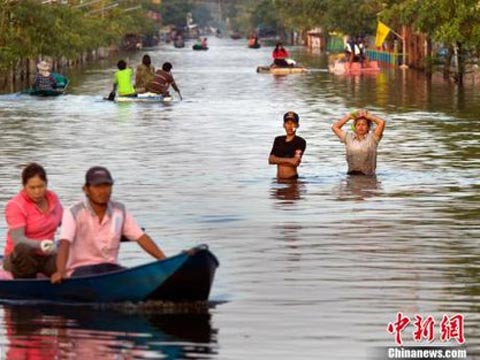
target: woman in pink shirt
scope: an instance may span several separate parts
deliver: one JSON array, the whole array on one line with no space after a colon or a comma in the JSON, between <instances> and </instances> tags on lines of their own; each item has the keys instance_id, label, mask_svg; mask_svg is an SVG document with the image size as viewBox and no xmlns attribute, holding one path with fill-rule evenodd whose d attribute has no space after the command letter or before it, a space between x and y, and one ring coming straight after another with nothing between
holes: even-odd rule
<instances>
[{"instance_id":1,"label":"woman in pink shirt","mask_svg":"<svg viewBox=\"0 0 480 360\"><path fill-rule=\"evenodd\" d=\"M14 278L35 278L38 272L50 277L56 270L56 261L54 235L61 221L63 210L58 198L54 192L47 190L47 177L44 169L40 164L32 163L25 167L22 173L22 179L23 189L7 203L5 210L5 217L8 228L6 246L4 252L5 259L3 265L4 269L11 272Z\"/></svg>"}]
</instances>

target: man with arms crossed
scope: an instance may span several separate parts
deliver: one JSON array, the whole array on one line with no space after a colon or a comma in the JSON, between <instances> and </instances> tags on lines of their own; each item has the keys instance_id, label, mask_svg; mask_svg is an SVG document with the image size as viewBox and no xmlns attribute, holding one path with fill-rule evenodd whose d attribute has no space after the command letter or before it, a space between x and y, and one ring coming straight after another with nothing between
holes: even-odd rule
<instances>
[{"instance_id":1,"label":"man with arms crossed","mask_svg":"<svg viewBox=\"0 0 480 360\"><path fill-rule=\"evenodd\" d=\"M297 167L299 166L306 147L306 141L302 138L296 135L296 131L299 126L299 115L291 110L283 115L284 124L283 126L286 132L286 135L276 137L268 160L270 165L277 165L277 178L282 179L294 179L298 178Z\"/></svg>"}]
</instances>

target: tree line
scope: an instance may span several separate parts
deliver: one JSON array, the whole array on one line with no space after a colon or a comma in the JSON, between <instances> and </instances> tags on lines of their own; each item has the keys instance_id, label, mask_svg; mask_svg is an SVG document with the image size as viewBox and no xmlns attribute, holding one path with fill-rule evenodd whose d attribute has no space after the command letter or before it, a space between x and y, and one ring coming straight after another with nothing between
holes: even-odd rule
<instances>
[{"instance_id":1,"label":"tree line","mask_svg":"<svg viewBox=\"0 0 480 360\"><path fill-rule=\"evenodd\" d=\"M480 17L478 13L480 6L478 0L358 0L353 2L349 0L246 0L239 2L224 0L228 9L227 16L233 16L233 22L240 30L245 32L260 27L272 28L280 32L296 31L304 32L316 27L321 27L326 35L332 32L354 35L375 35L377 20L384 22L390 27L398 30L406 26L417 32L425 34L431 51L431 43L440 44L446 48L445 74L447 78L452 58L456 58L457 67L455 72L458 82L462 83L466 62L478 59L480 44ZM430 73L434 54L430 53L426 59L425 70Z\"/></svg>"},{"instance_id":2,"label":"tree line","mask_svg":"<svg viewBox=\"0 0 480 360\"><path fill-rule=\"evenodd\" d=\"M183 26L188 12L192 13L195 20L202 26L213 22L212 12L218 12L222 20L230 23L233 29L246 35L259 28L267 28L280 34L294 31L302 33L316 27L321 27L325 35L334 32L353 35L374 35L378 19L397 31L405 26L426 35L428 43L442 44L447 50L445 70L449 69L451 60L456 57L458 81L462 80L467 59L477 58L480 47L480 21L478 0L358 0L354 2L350 0L167 0L160 1L144 0L77 0L59 1L48 4L39 0L0 0L0 70L4 71L13 68L23 59L35 59L43 56L73 58L83 53L119 42L125 33L152 33L156 25L145 16L150 9L161 13L163 24ZM426 58L426 70L430 69L431 59Z\"/></svg>"},{"instance_id":3,"label":"tree line","mask_svg":"<svg viewBox=\"0 0 480 360\"><path fill-rule=\"evenodd\" d=\"M126 33L148 33L154 30L155 24L145 16L147 11L152 8L151 1L123 1L118 5L112 1L89 1L90 6L84 6L82 1L70 1L66 4L58 3L45 4L41 1L27 0L14 1L10 0L0 0L0 68L3 72L17 68L20 62L26 59L34 60L42 57L74 59L83 53L91 51L120 42Z\"/></svg>"}]
</instances>

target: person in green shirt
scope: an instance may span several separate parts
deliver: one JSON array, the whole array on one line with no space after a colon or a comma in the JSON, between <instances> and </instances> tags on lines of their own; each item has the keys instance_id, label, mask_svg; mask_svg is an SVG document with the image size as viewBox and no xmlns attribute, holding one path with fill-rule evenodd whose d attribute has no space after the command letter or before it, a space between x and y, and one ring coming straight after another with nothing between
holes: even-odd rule
<instances>
[{"instance_id":1,"label":"person in green shirt","mask_svg":"<svg viewBox=\"0 0 480 360\"><path fill-rule=\"evenodd\" d=\"M135 96L137 95L134 88L132 84L133 75L133 71L131 68L127 68L127 64L124 60L120 60L117 64L118 70L115 74L113 88L113 90L109 97L114 97L116 91L119 96Z\"/></svg>"}]
</instances>

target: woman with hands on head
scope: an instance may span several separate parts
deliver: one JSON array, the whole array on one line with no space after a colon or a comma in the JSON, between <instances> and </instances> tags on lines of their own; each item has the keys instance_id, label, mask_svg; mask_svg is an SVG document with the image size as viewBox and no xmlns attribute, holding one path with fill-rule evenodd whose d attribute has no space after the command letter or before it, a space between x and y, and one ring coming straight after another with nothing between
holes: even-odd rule
<instances>
[{"instance_id":1,"label":"woman with hands on head","mask_svg":"<svg viewBox=\"0 0 480 360\"><path fill-rule=\"evenodd\" d=\"M62 219L63 210L57 195L53 192L47 189L47 177L44 168L36 163L31 163L24 168L22 175L23 189L8 202L5 209L5 215L8 228L6 246L4 252L5 259L3 265L4 269L11 272L14 278L35 278L38 272L50 277L56 270L56 253L54 241L54 235Z\"/></svg>"},{"instance_id":2,"label":"woman with hands on head","mask_svg":"<svg viewBox=\"0 0 480 360\"><path fill-rule=\"evenodd\" d=\"M332 129L335 134L345 145L346 151L346 158L348 166L348 170L347 174L352 175L374 175L376 169L377 147L382 137L385 126L385 121L379 117L371 114L366 109L360 109L347 114L332 125ZM352 132L347 132L341 129L349 120L353 120ZM375 124L375 128L372 130L372 124Z\"/></svg>"}]
</instances>

